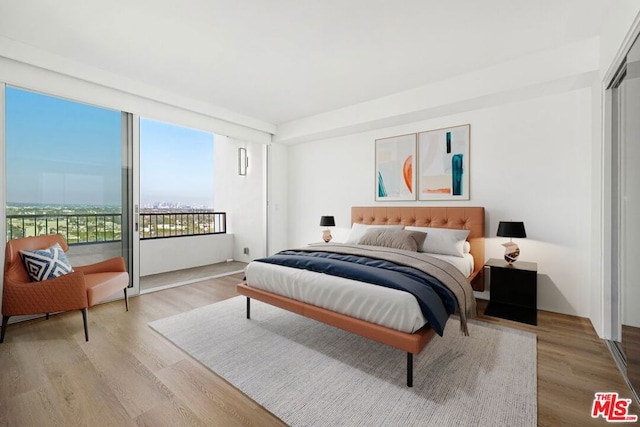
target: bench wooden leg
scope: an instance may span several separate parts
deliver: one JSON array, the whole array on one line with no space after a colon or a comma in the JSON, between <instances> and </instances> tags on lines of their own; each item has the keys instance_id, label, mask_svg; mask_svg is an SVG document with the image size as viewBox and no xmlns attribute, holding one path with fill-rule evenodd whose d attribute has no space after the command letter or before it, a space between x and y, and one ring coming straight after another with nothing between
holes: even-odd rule
<instances>
[{"instance_id":1,"label":"bench wooden leg","mask_svg":"<svg viewBox=\"0 0 640 427\"><path fill-rule=\"evenodd\" d=\"M124 297L125 301L126 311L129 311L128 302L128 298L127 287L125 287L124 290Z\"/></svg>"},{"instance_id":2,"label":"bench wooden leg","mask_svg":"<svg viewBox=\"0 0 640 427\"><path fill-rule=\"evenodd\" d=\"M249 319L250 319L250 298L248 297L246 297L246 318Z\"/></svg>"},{"instance_id":3,"label":"bench wooden leg","mask_svg":"<svg viewBox=\"0 0 640 427\"><path fill-rule=\"evenodd\" d=\"M407 387L413 387L413 354L408 352L407 353Z\"/></svg>"}]
</instances>

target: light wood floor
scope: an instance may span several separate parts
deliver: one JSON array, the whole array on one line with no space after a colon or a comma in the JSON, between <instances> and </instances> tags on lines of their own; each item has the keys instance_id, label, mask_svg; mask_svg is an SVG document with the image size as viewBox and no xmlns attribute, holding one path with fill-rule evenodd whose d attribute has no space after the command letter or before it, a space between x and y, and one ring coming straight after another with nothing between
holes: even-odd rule
<instances>
[{"instance_id":1,"label":"light wood floor","mask_svg":"<svg viewBox=\"0 0 640 427\"><path fill-rule=\"evenodd\" d=\"M237 295L233 286L241 280L241 274L188 285L131 298L129 312L124 312L124 302L118 301L94 307L89 310L90 342L84 342L81 314L74 311L53 316L48 320L40 319L9 325L4 344L0 344L0 426L179 426L183 425L218 426L277 426L283 423L226 382L193 360L147 326L149 322ZM631 396L604 343L598 339L587 319L540 311L539 325L535 327L480 315L479 319L537 333L538 339L538 424L542 426L573 426L606 425L603 419L592 420L590 414L594 393L599 391L616 392L627 399ZM635 402L630 413L640 414ZM480 311L484 310L485 302L479 301Z\"/></svg>"}]
</instances>

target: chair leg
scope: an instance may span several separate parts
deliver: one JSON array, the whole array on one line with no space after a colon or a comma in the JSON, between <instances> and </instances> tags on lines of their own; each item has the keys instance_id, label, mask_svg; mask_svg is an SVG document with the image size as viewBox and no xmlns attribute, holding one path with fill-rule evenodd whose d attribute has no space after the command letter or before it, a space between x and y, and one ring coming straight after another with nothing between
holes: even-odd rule
<instances>
[{"instance_id":1,"label":"chair leg","mask_svg":"<svg viewBox=\"0 0 640 427\"><path fill-rule=\"evenodd\" d=\"M85 339L88 343L89 339L88 332L87 313L87 309L86 307L82 309L81 310L83 318L83 322L85 335Z\"/></svg>"},{"instance_id":2,"label":"chair leg","mask_svg":"<svg viewBox=\"0 0 640 427\"><path fill-rule=\"evenodd\" d=\"M125 287L124 290L124 297L125 301L126 311L129 311L128 302L128 298L127 287Z\"/></svg>"},{"instance_id":3,"label":"chair leg","mask_svg":"<svg viewBox=\"0 0 640 427\"><path fill-rule=\"evenodd\" d=\"M10 316L3 316L2 322L2 326L0 336L0 343L3 343L7 326Z\"/></svg>"}]
</instances>

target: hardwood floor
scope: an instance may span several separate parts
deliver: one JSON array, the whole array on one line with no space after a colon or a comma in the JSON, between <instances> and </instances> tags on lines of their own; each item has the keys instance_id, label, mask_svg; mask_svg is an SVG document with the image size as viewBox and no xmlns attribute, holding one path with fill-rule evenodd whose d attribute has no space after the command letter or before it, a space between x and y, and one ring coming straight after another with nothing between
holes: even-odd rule
<instances>
[{"instance_id":1,"label":"hardwood floor","mask_svg":"<svg viewBox=\"0 0 640 427\"><path fill-rule=\"evenodd\" d=\"M118 301L94 307L89 310L90 342L84 342L81 314L77 311L10 325L4 343L0 345L0 426L173 426L190 425L213 426L280 426L284 424L225 381L199 364L147 326L149 322L237 295L234 287L243 275L233 275L130 298L130 311L125 313L123 301ZM601 418L593 420L590 415L595 391L618 392L624 399L632 396L605 345L596 335L587 319L540 311L537 327L480 315L478 319L536 333L538 337L538 426L583 426L608 424ZM630 410L630 414L640 414L635 401ZM483 313L486 302L479 300L479 310Z\"/></svg>"}]
</instances>

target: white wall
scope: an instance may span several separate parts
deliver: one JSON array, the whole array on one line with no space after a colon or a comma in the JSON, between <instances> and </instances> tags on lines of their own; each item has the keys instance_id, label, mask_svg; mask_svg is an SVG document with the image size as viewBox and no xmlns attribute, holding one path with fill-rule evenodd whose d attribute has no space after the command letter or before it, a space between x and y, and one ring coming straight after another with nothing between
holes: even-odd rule
<instances>
[{"instance_id":1,"label":"white wall","mask_svg":"<svg viewBox=\"0 0 640 427\"><path fill-rule=\"evenodd\" d=\"M265 148L263 144L241 141L216 135L214 143L214 186L215 190L214 209L227 213L227 232L235 235L233 259L246 262L261 256L265 256L265 243L266 222L264 208L266 203L264 183L265 179L264 161L263 157ZM246 176L238 175L238 150L241 146L246 148L249 161ZM249 255L242 253L245 247L249 249Z\"/></svg>"},{"instance_id":2,"label":"white wall","mask_svg":"<svg viewBox=\"0 0 640 427\"><path fill-rule=\"evenodd\" d=\"M486 207L487 230L486 256L501 258L503 253L502 239L494 238L499 220L523 220L529 237L518 242L522 251L521 260L538 262L539 282L539 309L584 316L589 316L588 292L590 256L589 242L591 195L591 153L592 87L580 89L560 92L534 98L403 125L292 146L289 150L289 226L290 244L296 246L320 240L321 232L318 224L320 215L334 215L336 219L335 240L344 239L349 227L351 205L374 205L374 140L378 138L468 123L471 127L471 201L456 204ZM405 202L396 205L443 205L447 203Z\"/></svg>"},{"instance_id":3,"label":"white wall","mask_svg":"<svg viewBox=\"0 0 640 427\"><path fill-rule=\"evenodd\" d=\"M122 256L122 241L116 241L114 242L109 242L93 244L71 245L66 254L72 265L87 265L95 263L115 257Z\"/></svg>"},{"instance_id":4,"label":"white wall","mask_svg":"<svg viewBox=\"0 0 640 427\"><path fill-rule=\"evenodd\" d=\"M268 209L269 221L268 242L269 246L267 250L267 254L273 254L288 247L289 204L288 191L289 193L289 169L288 146L281 144L271 144L269 147L269 175L268 180L269 194Z\"/></svg>"},{"instance_id":5,"label":"white wall","mask_svg":"<svg viewBox=\"0 0 640 427\"><path fill-rule=\"evenodd\" d=\"M219 234L217 235L207 235L183 237L177 237L162 239L146 239L140 241L140 276L144 276L211 264L223 262L233 257L234 236L230 234Z\"/></svg>"}]
</instances>

